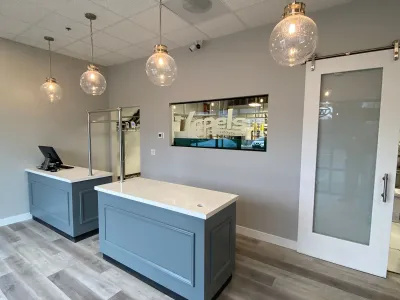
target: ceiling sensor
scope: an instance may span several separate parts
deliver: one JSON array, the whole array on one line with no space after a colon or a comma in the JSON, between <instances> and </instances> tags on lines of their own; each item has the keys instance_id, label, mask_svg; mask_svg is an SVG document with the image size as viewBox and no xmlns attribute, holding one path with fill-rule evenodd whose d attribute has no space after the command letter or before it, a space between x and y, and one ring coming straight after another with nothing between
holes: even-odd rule
<instances>
[{"instance_id":1,"label":"ceiling sensor","mask_svg":"<svg viewBox=\"0 0 400 300\"><path fill-rule=\"evenodd\" d=\"M212 6L212 2L209 0L182 0L183 2L183 8L188 11L192 13L204 13L210 10Z\"/></svg>"},{"instance_id":2,"label":"ceiling sensor","mask_svg":"<svg viewBox=\"0 0 400 300\"><path fill-rule=\"evenodd\" d=\"M198 40L194 42L189 48L190 51L193 52L197 50L200 50L201 49L203 44L203 40Z\"/></svg>"}]
</instances>

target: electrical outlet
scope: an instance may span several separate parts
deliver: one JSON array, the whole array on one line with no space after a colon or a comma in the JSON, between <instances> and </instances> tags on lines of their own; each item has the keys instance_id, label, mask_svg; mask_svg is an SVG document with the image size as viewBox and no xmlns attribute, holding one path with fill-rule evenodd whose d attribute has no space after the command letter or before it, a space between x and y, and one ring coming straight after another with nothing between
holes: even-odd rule
<instances>
[{"instance_id":1,"label":"electrical outlet","mask_svg":"<svg viewBox=\"0 0 400 300\"><path fill-rule=\"evenodd\" d=\"M164 132L159 132L158 135L159 140L160 139L164 139Z\"/></svg>"},{"instance_id":2,"label":"electrical outlet","mask_svg":"<svg viewBox=\"0 0 400 300\"><path fill-rule=\"evenodd\" d=\"M151 149L151 155L156 155L156 150L155 149Z\"/></svg>"}]
</instances>

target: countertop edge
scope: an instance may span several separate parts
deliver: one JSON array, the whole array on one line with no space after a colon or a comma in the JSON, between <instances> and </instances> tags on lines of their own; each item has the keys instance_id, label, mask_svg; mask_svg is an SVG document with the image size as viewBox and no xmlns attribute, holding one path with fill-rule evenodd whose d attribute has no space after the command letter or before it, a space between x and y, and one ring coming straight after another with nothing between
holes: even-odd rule
<instances>
[{"instance_id":1,"label":"countertop edge","mask_svg":"<svg viewBox=\"0 0 400 300\"><path fill-rule=\"evenodd\" d=\"M113 175L112 173L108 172L107 173L109 174L95 175L85 178L82 178L74 180L72 180L60 177L55 175L58 172L54 172L54 176L53 174L49 174L38 171L36 171L33 169L25 169L25 172L34 174L50 178L65 182L70 183L74 183L79 182L96 179L108 177L112 177Z\"/></svg>"},{"instance_id":2,"label":"countertop edge","mask_svg":"<svg viewBox=\"0 0 400 300\"><path fill-rule=\"evenodd\" d=\"M230 201L219 207L219 208L208 214L207 215L207 219L213 216L227 207L236 202L239 198L239 196L238 195L234 195L237 196Z\"/></svg>"},{"instance_id":3,"label":"countertop edge","mask_svg":"<svg viewBox=\"0 0 400 300\"><path fill-rule=\"evenodd\" d=\"M239 197L238 195L230 201L221 206L213 211L207 214L194 212L189 210L170 205L165 204L155 201L145 199L126 194L121 192L117 192L102 188L99 186L94 186L96 191L104 193L124 198L134 201L150 205L161 208L180 213L190 216L206 220L208 219L223 209L237 201Z\"/></svg>"}]
</instances>

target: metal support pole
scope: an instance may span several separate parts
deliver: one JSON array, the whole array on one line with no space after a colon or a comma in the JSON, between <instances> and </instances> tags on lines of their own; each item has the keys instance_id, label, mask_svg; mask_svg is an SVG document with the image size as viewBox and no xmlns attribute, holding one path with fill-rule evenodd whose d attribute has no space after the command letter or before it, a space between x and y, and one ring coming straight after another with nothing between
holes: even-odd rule
<instances>
[{"instance_id":1,"label":"metal support pole","mask_svg":"<svg viewBox=\"0 0 400 300\"><path fill-rule=\"evenodd\" d=\"M126 132L125 134L126 128L124 131L123 129L122 136L122 147L123 153L122 158L123 156L122 172L124 178L125 180L126 170L126 164L125 159L126 161L125 148L125 142Z\"/></svg>"},{"instance_id":2,"label":"metal support pole","mask_svg":"<svg viewBox=\"0 0 400 300\"><path fill-rule=\"evenodd\" d=\"M88 112L87 116L88 126L87 124L88 132L88 160L89 176L93 176L92 169L92 155L91 150L92 152L91 145L91 127L90 112Z\"/></svg>"},{"instance_id":3,"label":"metal support pole","mask_svg":"<svg viewBox=\"0 0 400 300\"><path fill-rule=\"evenodd\" d=\"M113 123L113 122L117 123L119 121L117 120L100 120L96 121L91 121L91 123Z\"/></svg>"},{"instance_id":4,"label":"metal support pole","mask_svg":"<svg viewBox=\"0 0 400 300\"><path fill-rule=\"evenodd\" d=\"M124 161L123 154L123 148L122 133L123 135L122 126L122 108L119 107L118 110L118 116L119 132L118 130L119 138L119 143L120 161L120 183L123 183L124 181L125 173L124 175L123 159Z\"/></svg>"},{"instance_id":5,"label":"metal support pole","mask_svg":"<svg viewBox=\"0 0 400 300\"><path fill-rule=\"evenodd\" d=\"M99 110L90 111L90 113L98 113L113 112L118 111L118 109L97 109Z\"/></svg>"},{"instance_id":6,"label":"metal support pole","mask_svg":"<svg viewBox=\"0 0 400 300\"><path fill-rule=\"evenodd\" d=\"M138 108L141 106L130 106L126 107L119 107L122 109L127 109Z\"/></svg>"}]
</instances>

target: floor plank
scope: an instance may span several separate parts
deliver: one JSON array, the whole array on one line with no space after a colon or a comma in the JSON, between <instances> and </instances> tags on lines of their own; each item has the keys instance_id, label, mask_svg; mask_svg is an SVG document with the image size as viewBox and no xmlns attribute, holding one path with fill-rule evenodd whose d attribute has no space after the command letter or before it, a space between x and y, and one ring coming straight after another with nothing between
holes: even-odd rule
<instances>
[{"instance_id":1,"label":"floor plank","mask_svg":"<svg viewBox=\"0 0 400 300\"><path fill-rule=\"evenodd\" d=\"M63 237L54 231L39 223L33 220L29 220L25 222L24 221L24 225L30 229L43 237L47 240L50 241L54 241L65 237Z\"/></svg>"},{"instance_id":2,"label":"floor plank","mask_svg":"<svg viewBox=\"0 0 400 300\"><path fill-rule=\"evenodd\" d=\"M7 300L6 296L4 294L0 288L0 300Z\"/></svg>"},{"instance_id":3,"label":"floor plank","mask_svg":"<svg viewBox=\"0 0 400 300\"><path fill-rule=\"evenodd\" d=\"M235 274L235 278L234 285L240 287L241 290L243 290L249 299L255 299L263 300L261 299L276 300L296 300L300 299L296 296L292 295L286 291L277 290L272 287L268 286L252 280L239 274Z\"/></svg>"},{"instance_id":4,"label":"floor plank","mask_svg":"<svg viewBox=\"0 0 400 300\"><path fill-rule=\"evenodd\" d=\"M260 271L256 269L252 268L247 265L243 263L236 263L236 266L235 273L242 276L250 279L260 284L268 286L272 286L276 278L275 277L268 274Z\"/></svg>"},{"instance_id":5,"label":"floor plank","mask_svg":"<svg viewBox=\"0 0 400 300\"><path fill-rule=\"evenodd\" d=\"M140 298L135 297L137 296L130 297L132 296L129 296L122 291L120 292L119 292L108 300L139 300Z\"/></svg>"},{"instance_id":6,"label":"floor plank","mask_svg":"<svg viewBox=\"0 0 400 300\"><path fill-rule=\"evenodd\" d=\"M63 270L48 277L51 282L52 282L71 299L76 300L102 300L97 295L83 284L77 280L67 272Z\"/></svg>"},{"instance_id":7,"label":"floor plank","mask_svg":"<svg viewBox=\"0 0 400 300\"><path fill-rule=\"evenodd\" d=\"M18 255L14 255L5 259L5 262L12 271L27 285L31 288L40 299L47 300L69 300L68 297L51 283L45 276L40 273L26 261Z\"/></svg>"},{"instance_id":8,"label":"floor plank","mask_svg":"<svg viewBox=\"0 0 400 300\"><path fill-rule=\"evenodd\" d=\"M0 277L0 289L5 297L9 300L40 300L40 298L36 296L36 294L12 273L8 274Z\"/></svg>"},{"instance_id":9,"label":"floor plank","mask_svg":"<svg viewBox=\"0 0 400 300\"><path fill-rule=\"evenodd\" d=\"M59 239L55 241L54 240L53 244L64 251L70 254L78 260L89 267L93 270L99 273L106 271L110 268L109 264L92 254L77 244L74 244L69 241L65 239Z\"/></svg>"},{"instance_id":10,"label":"floor plank","mask_svg":"<svg viewBox=\"0 0 400 300\"><path fill-rule=\"evenodd\" d=\"M12 255L14 251L12 244L8 243L3 239L0 236L0 260L8 257Z\"/></svg>"},{"instance_id":11,"label":"floor plank","mask_svg":"<svg viewBox=\"0 0 400 300\"><path fill-rule=\"evenodd\" d=\"M61 251L58 249L42 236L37 233L29 228L25 228L18 231L17 234L21 239L21 240L31 244L35 244L36 245L40 248L46 253L50 255L58 254Z\"/></svg>"},{"instance_id":12,"label":"floor plank","mask_svg":"<svg viewBox=\"0 0 400 300\"><path fill-rule=\"evenodd\" d=\"M14 256L17 254L22 257L32 265L35 269L46 277L59 271L65 268L66 266L62 264L58 263L57 259L48 255L44 252L37 245L33 244L28 244L24 242L20 241L21 242L14 243L13 246L16 252Z\"/></svg>"},{"instance_id":13,"label":"floor plank","mask_svg":"<svg viewBox=\"0 0 400 300\"><path fill-rule=\"evenodd\" d=\"M22 229L24 229L27 227L22 223L14 223L16 224L11 224L7 226L14 231L18 231Z\"/></svg>"},{"instance_id":14,"label":"floor plank","mask_svg":"<svg viewBox=\"0 0 400 300\"><path fill-rule=\"evenodd\" d=\"M112 268L101 274L104 278L118 286L128 295L135 295L136 299L140 300L157 299L171 299L162 293L129 274L119 269L115 268Z\"/></svg>"},{"instance_id":15,"label":"floor plank","mask_svg":"<svg viewBox=\"0 0 400 300\"><path fill-rule=\"evenodd\" d=\"M0 227L0 239L1 237L3 241L7 243L11 243L19 241L20 239L14 231L12 230L7 226L2 226L4 227Z\"/></svg>"},{"instance_id":16,"label":"floor plank","mask_svg":"<svg viewBox=\"0 0 400 300\"><path fill-rule=\"evenodd\" d=\"M9 273L12 272L11 270L3 260L0 260L0 277Z\"/></svg>"},{"instance_id":17,"label":"floor plank","mask_svg":"<svg viewBox=\"0 0 400 300\"><path fill-rule=\"evenodd\" d=\"M81 241L78 244L84 248L91 253L94 254L98 253L99 249L99 240L98 235L91 237Z\"/></svg>"},{"instance_id":18,"label":"floor plank","mask_svg":"<svg viewBox=\"0 0 400 300\"><path fill-rule=\"evenodd\" d=\"M66 269L66 272L83 284L88 288L94 292L100 298L106 300L110 298L122 290L113 282L107 280L98 273L90 268L84 264L77 264L73 266Z\"/></svg>"}]
</instances>

